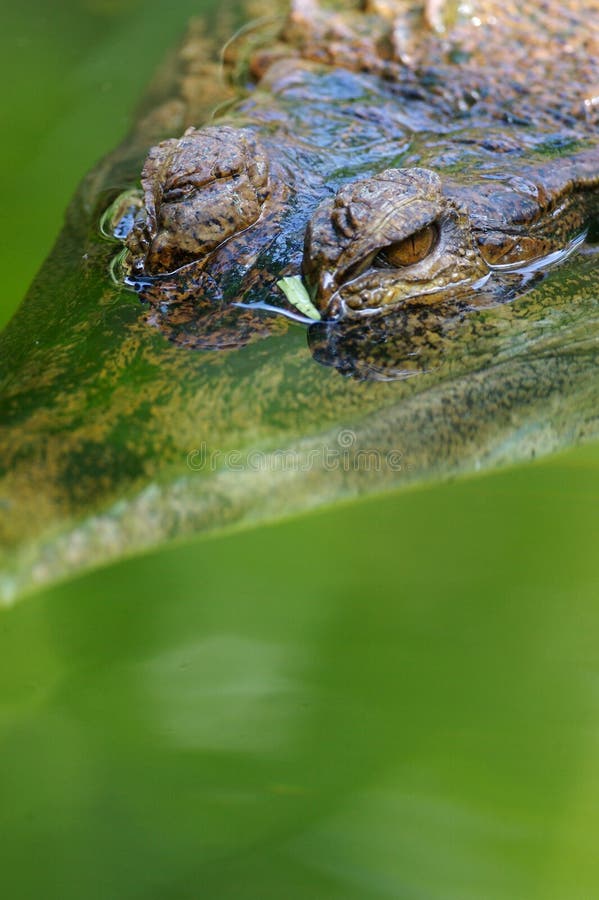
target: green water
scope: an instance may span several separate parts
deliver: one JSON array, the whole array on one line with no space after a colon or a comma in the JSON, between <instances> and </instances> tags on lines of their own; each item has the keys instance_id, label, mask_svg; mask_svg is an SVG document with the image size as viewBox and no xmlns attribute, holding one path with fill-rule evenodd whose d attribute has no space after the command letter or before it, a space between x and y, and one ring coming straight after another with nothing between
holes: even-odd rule
<instances>
[{"instance_id":1,"label":"green water","mask_svg":"<svg viewBox=\"0 0 599 900\"><path fill-rule=\"evenodd\" d=\"M597 538L599 451L590 446L528 467L354 505L220 539L198 541L104 570L34 597L0 615L0 875L3 895L19 900L204 898L334 900L389 898L438 900L574 900L599 896L599 632ZM9 125L2 146L2 317L8 318L58 232L64 206L83 173L124 135L129 111L160 56L198 4L178 0L166 21L163 2L64 2L56 6L25 0L5 15L2 58Z\"/></svg>"}]
</instances>

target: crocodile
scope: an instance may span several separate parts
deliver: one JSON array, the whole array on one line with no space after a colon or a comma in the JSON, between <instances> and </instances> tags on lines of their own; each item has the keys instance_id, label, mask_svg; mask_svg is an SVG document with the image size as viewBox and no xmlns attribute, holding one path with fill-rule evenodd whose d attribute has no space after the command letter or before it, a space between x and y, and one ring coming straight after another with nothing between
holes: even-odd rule
<instances>
[{"instance_id":1,"label":"crocodile","mask_svg":"<svg viewBox=\"0 0 599 900\"><path fill-rule=\"evenodd\" d=\"M281 17L259 17L219 51L233 25L221 5L195 24L158 72L124 141L87 175L66 211L65 226L25 300L0 337L0 604L40 585L180 536L242 526L348 499L486 470L564 449L599 437L599 319L596 240L596 7L588 1L575 6L527 5L518 40L518 17L506 2L491 22L492 6L382 5L317 7L297 2ZM296 327L289 318L298 312L280 287L286 277L304 289L321 318ZM442 264L450 253L463 275L456 282ZM142 299L123 289L124 278Z\"/></svg>"},{"instance_id":2,"label":"crocodile","mask_svg":"<svg viewBox=\"0 0 599 900\"><path fill-rule=\"evenodd\" d=\"M125 206L127 227L114 220L124 242L123 277L149 307L148 319L175 341L189 347L230 349L276 331L280 324L263 310L292 311L278 286L283 278L300 278L321 323L310 327L320 360L336 365L335 353L322 352L322 339L349 345L365 333L384 343L396 327L406 331L406 314L442 324L448 315L512 299L573 251L594 240L599 206L599 3L595 0L546 1L525 5L495 0L457 3L430 0L423 6L410 0L366 0L358 4L294 0L285 18L257 26L227 46L223 61L237 89L237 96L205 126L190 125L180 137L166 139L150 149L141 174L141 190Z\"/></svg>"}]
</instances>

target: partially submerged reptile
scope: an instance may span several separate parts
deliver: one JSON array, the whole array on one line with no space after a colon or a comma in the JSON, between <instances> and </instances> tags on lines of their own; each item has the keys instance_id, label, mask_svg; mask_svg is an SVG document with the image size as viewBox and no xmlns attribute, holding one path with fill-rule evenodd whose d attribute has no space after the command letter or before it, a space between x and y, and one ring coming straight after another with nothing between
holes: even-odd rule
<instances>
[{"instance_id":1,"label":"partially submerged reptile","mask_svg":"<svg viewBox=\"0 0 599 900\"><path fill-rule=\"evenodd\" d=\"M453 3L379 0L321 6L311 0L296 0L273 36L273 24L253 32L251 41L234 41L225 55L225 64L244 88L235 102L207 126L191 128L151 149L144 165L135 219L127 228L124 266L128 281L150 305L152 321L179 343L202 348L239 346L269 331L273 317L250 311L264 305L290 309L277 285L283 276L300 276L324 324L315 327L318 335L361 334L366 326L383 341L395 327L405 329L406 308L428 318L499 302L528 286L531 271L543 272L593 234L599 208L599 0L545 1L518 7L512 0ZM385 320L373 329L372 316Z\"/></svg>"},{"instance_id":2,"label":"partially submerged reptile","mask_svg":"<svg viewBox=\"0 0 599 900\"><path fill-rule=\"evenodd\" d=\"M553 5L527 9L523 25L508 5L495 13L484 3L474 9L374 7L324 11L297 4L286 17L245 31L225 49L224 60L237 86L236 98L216 76L218 48L231 28L227 10L197 23L154 78L129 136L86 177L68 209L64 228L23 304L0 338L1 425L0 434L0 598L178 535L227 528L358 496L486 469L563 449L599 437L599 305L597 301L597 257L591 244L544 276L597 220L597 7L588 1L564 12ZM306 365L305 335L257 304L294 312L277 284L285 277L304 282L323 318L308 328L309 349L323 365ZM105 277L115 248L98 237L99 218L106 233L127 244L125 267L145 303L139 305ZM236 349L222 353L182 352L177 346ZM143 191L132 187L144 167ZM340 379L330 367L359 377Z\"/></svg>"}]
</instances>

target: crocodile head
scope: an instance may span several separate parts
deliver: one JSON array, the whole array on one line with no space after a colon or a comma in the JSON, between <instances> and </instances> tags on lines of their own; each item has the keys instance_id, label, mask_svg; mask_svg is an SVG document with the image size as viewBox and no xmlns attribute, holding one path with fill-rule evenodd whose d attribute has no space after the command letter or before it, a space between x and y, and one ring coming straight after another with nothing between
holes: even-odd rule
<instances>
[{"instance_id":1,"label":"crocodile head","mask_svg":"<svg viewBox=\"0 0 599 900\"><path fill-rule=\"evenodd\" d=\"M495 298L502 275L567 253L584 228L583 207L572 192L552 188L550 172L539 171L535 179L507 170L501 179L495 172L464 185L424 167L387 168L368 177L346 180L334 193L329 182L308 177L309 173L291 165L294 147L287 148L288 166L281 166L281 145L274 147L247 128L213 127L188 130L182 138L165 141L149 153L142 176L143 202L127 239L129 278L156 307L187 308L186 321L209 312L211 324L204 329L206 346L234 346L232 301L282 303L275 283L284 275L302 275L312 301L324 319L352 319L381 314L411 302L439 304L471 297L493 276ZM224 343L219 324L226 323L227 339Z\"/></svg>"},{"instance_id":2,"label":"crocodile head","mask_svg":"<svg viewBox=\"0 0 599 900\"><path fill-rule=\"evenodd\" d=\"M440 177L430 170L415 169L389 169L371 178L348 184L338 191L335 197L322 203L309 223L306 235L303 270L315 302L325 317L354 317L382 312L416 297L432 303L467 285L473 286L488 274L489 269L477 245L467 211L453 200L444 196Z\"/></svg>"},{"instance_id":3,"label":"crocodile head","mask_svg":"<svg viewBox=\"0 0 599 900\"><path fill-rule=\"evenodd\" d=\"M252 50L245 69L256 79L252 89L227 110L220 123L190 130L151 149L141 176L143 199L126 242L128 279L152 307L153 322L192 347L232 347L273 330L272 319L238 309L287 306L277 284L283 276L299 276L323 320L361 322L413 304L484 303L484 293L495 301L514 296L513 272L522 271L525 286L530 268L546 266L568 253L596 215L599 162L596 127L586 116L575 80L590 79L597 67L583 33L574 28L569 40L578 47L554 73L547 47L561 42L561 27L550 17L538 25L545 37L531 45L527 82L523 82L505 42L520 40L519 19L487 27L485 57L480 52L479 30L472 19L443 36L419 32L408 54L393 46L409 19L377 2L367 4L368 18L361 13L305 15L307 6L299 1L272 52Z\"/></svg>"}]
</instances>

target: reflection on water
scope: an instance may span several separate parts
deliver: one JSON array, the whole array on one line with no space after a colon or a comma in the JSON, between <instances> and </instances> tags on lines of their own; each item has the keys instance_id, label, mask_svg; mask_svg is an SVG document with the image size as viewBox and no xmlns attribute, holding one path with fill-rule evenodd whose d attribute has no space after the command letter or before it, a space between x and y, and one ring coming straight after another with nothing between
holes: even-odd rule
<instances>
[{"instance_id":1,"label":"reflection on water","mask_svg":"<svg viewBox=\"0 0 599 900\"><path fill-rule=\"evenodd\" d=\"M577 257L556 271L516 272L498 277L493 274L479 290L471 289L437 302L416 299L385 314L356 319L319 322L309 327L309 344L313 357L319 362L362 380L393 381L434 373L438 376L457 375L488 366L510 356L533 357L549 346L559 332L562 346L577 344L577 329L573 321L578 313L587 330L593 326L595 301L594 293L577 295L573 280L568 286L568 277L575 279L583 273L593 272L595 249L588 247L585 261ZM528 294L546 280L544 295Z\"/></svg>"},{"instance_id":2,"label":"reflection on water","mask_svg":"<svg viewBox=\"0 0 599 900\"><path fill-rule=\"evenodd\" d=\"M566 460L395 498L380 499L272 528L193 545L104 571L3 612L0 622L0 816L2 881L16 897L58 900L204 896L245 900L274 897L374 900L381 897L480 900L594 897L599 887L595 842L597 827L597 640L595 533L597 480L596 453L588 450Z\"/></svg>"},{"instance_id":3,"label":"reflection on water","mask_svg":"<svg viewBox=\"0 0 599 900\"><path fill-rule=\"evenodd\" d=\"M293 649L233 634L211 635L190 645L183 645L154 659L139 669L140 707L148 711L150 731L177 747L219 752L268 753L294 745L301 722L303 687Z\"/></svg>"},{"instance_id":4,"label":"reflection on water","mask_svg":"<svg viewBox=\"0 0 599 900\"><path fill-rule=\"evenodd\" d=\"M292 852L306 865L344 885L350 894L375 894L384 897L420 897L441 896L446 900L477 900L481 897L498 898L511 896L518 879L517 869L508 859L514 847L535 846L535 830L507 812L496 818L492 809L476 808L460 797L445 794L442 786L431 792L429 783L435 772L415 766L409 773L410 789L406 790L404 773L398 772L394 779L384 780L373 789L351 796L340 810L293 843Z\"/></svg>"}]
</instances>

